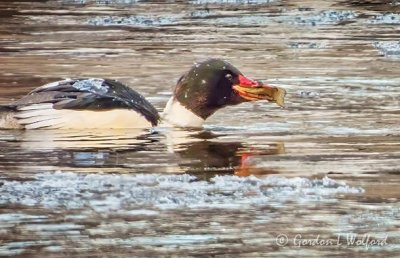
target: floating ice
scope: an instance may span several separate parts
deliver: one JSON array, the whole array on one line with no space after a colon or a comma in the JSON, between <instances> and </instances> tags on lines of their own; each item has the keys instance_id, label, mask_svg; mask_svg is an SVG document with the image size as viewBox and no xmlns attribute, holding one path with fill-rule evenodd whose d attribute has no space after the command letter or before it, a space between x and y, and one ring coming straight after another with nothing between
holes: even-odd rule
<instances>
[{"instance_id":1,"label":"floating ice","mask_svg":"<svg viewBox=\"0 0 400 258\"><path fill-rule=\"evenodd\" d=\"M218 24L229 26L256 26L267 25L274 21L269 16L263 15L243 15L245 16L226 17L222 17L213 19L212 22Z\"/></svg>"},{"instance_id":2,"label":"floating ice","mask_svg":"<svg viewBox=\"0 0 400 258\"><path fill-rule=\"evenodd\" d=\"M320 95L319 92L313 91L298 91L297 94L299 97L304 98L315 98L319 96Z\"/></svg>"},{"instance_id":3,"label":"floating ice","mask_svg":"<svg viewBox=\"0 0 400 258\"><path fill-rule=\"evenodd\" d=\"M18 204L30 206L43 206L47 208L56 208L77 209L90 207L94 211L104 213L122 210L132 210L147 206L164 209L175 208L227 208L232 209L241 208L245 205L268 205L281 204L287 200L303 202L307 201L334 200L337 193L362 193L363 189L356 187L352 187L329 178L317 179L313 180L299 177L289 178L278 176L270 176L263 178L259 178L252 176L244 178L233 176L215 176L210 182L197 180L196 177L185 174L179 175L144 174L133 175L101 174L83 174L56 172L38 174L34 180L28 181L18 181L0 180L3 184L0 188L0 204Z\"/></svg>"},{"instance_id":4,"label":"floating ice","mask_svg":"<svg viewBox=\"0 0 400 258\"><path fill-rule=\"evenodd\" d=\"M378 49L381 54L387 57L392 58L400 58L400 41L376 41L378 42L374 42L373 45L376 49Z\"/></svg>"},{"instance_id":5,"label":"floating ice","mask_svg":"<svg viewBox=\"0 0 400 258\"><path fill-rule=\"evenodd\" d=\"M123 17L117 16L106 16L96 17L89 20L88 23L92 25L99 26L111 26L120 25L127 26L150 27L156 27L160 26L173 25L177 23L177 19L173 17L159 16L161 17L153 16L144 16L139 15L135 16L127 16Z\"/></svg>"},{"instance_id":6,"label":"floating ice","mask_svg":"<svg viewBox=\"0 0 400 258\"><path fill-rule=\"evenodd\" d=\"M155 246L166 245L177 245L182 246L195 244L212 242L217 240L218 238L217 236L210 234L192 235L194 234L188 235L179 235L169 234L171 235L157 236L150 236L152 237L142 236L134 237L126 239L117 238L109 239L111 238L105 239L94 239L90 242L96 246L138 246L147 245L147 246L151 245Z\"/></svg>"},{"instance_id":7,"label":"floating ice","mask_svg":"<svg viewBox=\"0 0 400 258\"><path fill-rule=\"evenodd\" d=\"M287 45L291 48L296 49L319 49L324 47L326 46L320 43L314 42L291 42Z\"/></svg>"},{"instance_id":8,"label":"floating ice","mask_svg":"<svg viewBox=\"0 0 400 258\"><path fill-rule=\"evenodd\" d=\"M369 23L374 24L400 24L400 14L392 13L387 13L383 14L375 16L370 20L369 19Z\"/></svg>"},{"instance_id":9,"label":"floating ice","mask_svg":"<svg viewBox=\"0 0 400 258\"><path fill-rule=\"evenodd\" d=\"M190 17L193 18L203 18L207 17L211 15L215 15L215 12L213 12L207 9L203 10L195 10L190 13Z\"/></svg>"},{"instance_id":10,"label":"floating ice","mask_svg":"<svg viewBox=\"0 0 400 258\"><path fill-rule=\"evenodd\" d=\"M314 26L323 25L336 24L345 21L353 19L358 16L357 15L356 13L352 11L340 10L328 10L320 12L319 14L305 15L298 16L293 19L289 23L296 25Z\"/></svg>"},{"instance_id":11,"label":"floating ice","mask_svg":"<svg viewBox=\"0 0 400 258\"><path fill-rule=\"evenodd\" d=\"M21 241L17 242L3 243L0 246L0 256L4 257L7 256L12 256L22 254L25 248L30 247L40 247L48 245L50 245L53 243L50 241Z\"/></svg>"}]
</instances>

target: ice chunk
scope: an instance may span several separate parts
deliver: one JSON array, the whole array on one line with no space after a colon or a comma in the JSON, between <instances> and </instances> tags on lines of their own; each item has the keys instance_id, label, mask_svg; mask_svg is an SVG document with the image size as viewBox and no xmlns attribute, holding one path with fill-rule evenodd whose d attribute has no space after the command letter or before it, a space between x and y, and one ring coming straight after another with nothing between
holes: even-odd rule
<instances>
[{"instance_id":1,"label":"ice chunk","mask_svg":"<svg viewBox=\"0 0 400 258\"><path fill-rule=\"evenodd\" d=\"M313 201L335 200L335 195L344 193L351 194L363 193L363 189L359 187L353 187L341 182L326 177L322 179L311 179L299 177L289 178L279 176L257 177L217 176L208 181L197 180L194 176L185 174L179 175L145 174L131 175L109 174L84 174L56 172L37 174L36 179L31 181L18 181L0 180L3 184L0 188L0 204L20 204L30 206L40 205L49 208L60 208L73 209L89 207L96 212L104 213L128 210L131 214L135 214L135 210L143 211L143 206L165 209L178 208L185 208L214 207L232 209L240 209L244 206L274 204L280 205L287 200L300 202Z\"/></svg>"}]
</instances>

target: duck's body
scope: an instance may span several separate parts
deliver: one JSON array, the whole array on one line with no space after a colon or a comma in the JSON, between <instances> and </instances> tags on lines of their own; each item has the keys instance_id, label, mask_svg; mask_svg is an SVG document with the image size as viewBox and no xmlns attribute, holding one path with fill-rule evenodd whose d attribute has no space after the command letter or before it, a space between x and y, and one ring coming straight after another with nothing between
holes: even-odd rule
<instances>
[{"instance_id":1,"label":"duck's body","mask_svg":"<svg viewBox=\"0 0 400 258\"><path fill-rule=\"evenodd\" d=\"M114 80L90 78L92 79L70 79L54 82L37 88L24 97L7 105L0 106L0 128L25 129L70 129L107 128L149 128L158 125L161 119L156 109L142 95L130 88ZM264 85L246 78L235 68L227 62L217 59L211 59L194 66L184 75L180 78L175 89L174 94L168 102L162 116L162 120L168 125L184 127L200 127L206 119L218 109L227 105L234 105L242 102L263 99L272 100L283 106L284 90Z\"/></svg>"},{"instance_id":2,"label":"duck's body","mask_svg":"<svg viewBox=\"0 0 400 258\"><path fill-rule=\"evenodd\" d=\"M92 79L70 79L54 82L37 88L24 97L3 107L4 110L8 109L8 112L2 112L4 120L0 118L0 127L7 128L44 129L66 129L101 128L145 128L157 125L159 119L159 115L156 109L140 94L128 87L118 82L111 80L90 78Z\"/></svg>"}]
</instances>

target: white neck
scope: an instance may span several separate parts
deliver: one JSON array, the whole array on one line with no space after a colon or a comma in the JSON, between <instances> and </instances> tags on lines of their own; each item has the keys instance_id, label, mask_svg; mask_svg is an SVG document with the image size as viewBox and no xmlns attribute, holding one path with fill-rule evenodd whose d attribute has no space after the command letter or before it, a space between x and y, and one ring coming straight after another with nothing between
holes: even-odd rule
<instances>
[{"instance_id":1,"label":"white neck","mask_svg":"<svg viewBox=\"0 0 400 258\"><path fill-rule=\"evenodd\" d=\"M162 115L163 122L169 125L181 127L201 127L205 120L192 112L182 105L172 96L167 103Z\"/></svg>"}]
</instances>

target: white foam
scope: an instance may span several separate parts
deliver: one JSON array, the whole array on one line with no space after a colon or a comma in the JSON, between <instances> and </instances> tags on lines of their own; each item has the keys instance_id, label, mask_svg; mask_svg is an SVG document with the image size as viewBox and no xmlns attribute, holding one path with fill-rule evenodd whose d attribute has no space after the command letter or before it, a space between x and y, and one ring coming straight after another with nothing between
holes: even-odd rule
<instances>
[{"instance_id":1,"label":"white foam","mask_svg":"<svg viewBox=\"0 0 400 258\"><path fill-rule=\"evenodd\" d=\"M259 178L252 176L244 178L233 176L216 176L209 181L198 181L195 177L186 174L178 175L144 174L131 175L103 174L82 174L57 172L37 174L36 180L28 181L18 181L0 180L4 184L0 189L0 204L18 204L32 206L40 205L49 208L61 208L72 209L88 207L97 212L105 213L120 210L134 210L146 205L157 209L186 208L211 208L241 209L245 206L260 205L281 205L288 200L301 202L320 201L336 201L335 194L358 194L363 192L363 188L350 186L327 177L313 180L299 177L289 178L278 176L270 176L263 178Z\"/></svg>"}]
</instances>

